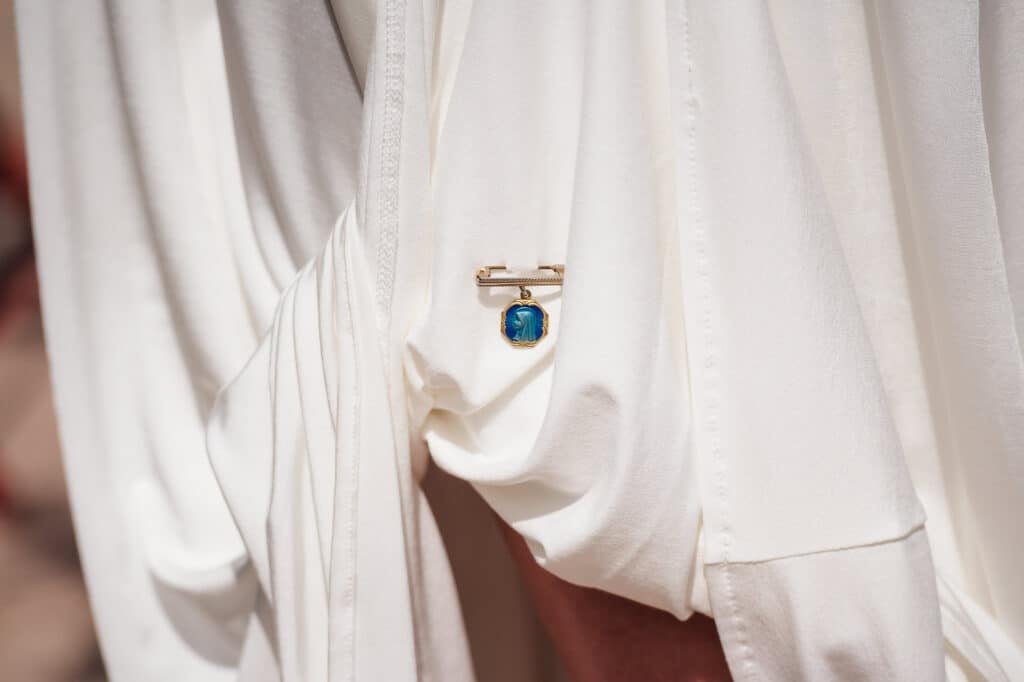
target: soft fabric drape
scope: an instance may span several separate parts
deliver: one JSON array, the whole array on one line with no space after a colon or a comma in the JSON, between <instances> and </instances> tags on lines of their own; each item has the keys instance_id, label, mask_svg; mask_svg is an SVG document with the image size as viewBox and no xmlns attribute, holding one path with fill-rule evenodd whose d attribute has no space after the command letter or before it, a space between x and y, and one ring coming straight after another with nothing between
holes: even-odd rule
<instances>
[{"instance_id":1,"label":"soft fabric drape","mask_svg":"<svg viewBox=\"0 0 1024 682\"><path fill-rule=\"evenodd\" d=\"M1024 680L1024 355L1024 219L1018 198L1024 188L1024 9L1014 2L546 2L367 0L320 2L22 2L18 10L37 244L47 333L74 514L104 654L114 680L442 680L550 677L529 635L482 647L444 547L476 540L438 527L421 481L431 465L465 481L525 538L538 562L557 575L687 617L696 611L714 616L735 679ZM498 335L498 315L515 291L476 289L471 276L483 264L533 265L566 263L565 288L536 294L551 316L551 333L536 349L513 349Z\"/></svg>"}]
</instances>

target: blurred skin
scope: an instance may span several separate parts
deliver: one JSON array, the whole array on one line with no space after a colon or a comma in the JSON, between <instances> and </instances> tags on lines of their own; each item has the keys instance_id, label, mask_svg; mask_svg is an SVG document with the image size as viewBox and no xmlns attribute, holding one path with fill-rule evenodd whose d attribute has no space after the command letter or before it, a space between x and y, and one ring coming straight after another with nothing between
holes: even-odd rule
<instances>
[{"instance_id":1,"label":"blurred skin","mask_svg":"<svg viewBox=\"0 0 1024 682\"><path fill-rule=\"evenodd\" d=\"M597 590L573 585L554 576L537 565L522 538L507 525L499 520L503 534L541 620L548 631L572 679L578 682L714 682L731 680L714 623L710 618L697 614L682 622L668 613Z\"/></svg>"}]
</instances>

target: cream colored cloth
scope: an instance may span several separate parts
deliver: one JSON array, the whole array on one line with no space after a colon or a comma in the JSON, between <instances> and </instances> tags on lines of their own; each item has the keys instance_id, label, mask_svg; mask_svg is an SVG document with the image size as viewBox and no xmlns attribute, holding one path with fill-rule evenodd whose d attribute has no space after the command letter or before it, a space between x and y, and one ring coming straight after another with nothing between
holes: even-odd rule
<instances>
[{"instance_id":1,"label":"cream colored cloth","mask_svg":"<svg viewBox=\"0 0 1024 682\"><path fill-rule=\"evenodd\" d=\"M429 461L469 483L525 538L538 561L557 575L688 617L696 610L714 615L735 679L1024 679L1024 360L1024 223L1022 9L1010 2L703 3L678 1L244 3L24 2L18 6L35 218L47 328L74 512L105 655L114 680L461 680L477 675L441 535L419 483ZM516 292L476 289L471 276L481 264L530 265L565 262L565 288L539 297L551 316L551 334L535 349L513 348L498 335L498 313Z\"/></svg>"}]
</instances>

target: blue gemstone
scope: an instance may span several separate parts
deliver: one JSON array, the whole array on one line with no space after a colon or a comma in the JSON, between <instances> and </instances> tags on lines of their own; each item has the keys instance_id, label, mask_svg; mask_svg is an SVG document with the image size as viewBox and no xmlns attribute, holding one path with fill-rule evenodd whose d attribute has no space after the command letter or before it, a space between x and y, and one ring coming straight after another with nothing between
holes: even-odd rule
<instances>
[{"instance_id":1,"label":"blue gemstone","mask_svg":"<svg viewBox=\"0 0 1024 682\"><path fill-rule=\"evenodd\" d=\"M507 308L504 312L503 323L503 331L508 340L517 345L532 345L536 343L544 336L546 323L546 312L538 304L527 304L515 303Z\"/></svg>"}]
</instances>

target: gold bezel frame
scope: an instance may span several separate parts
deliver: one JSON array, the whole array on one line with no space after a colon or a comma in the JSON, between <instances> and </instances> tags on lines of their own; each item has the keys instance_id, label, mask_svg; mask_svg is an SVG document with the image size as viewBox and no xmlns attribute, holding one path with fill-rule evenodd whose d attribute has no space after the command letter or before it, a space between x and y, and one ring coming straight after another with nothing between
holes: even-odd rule
<instances>
[{"instance_id":1,"label":"gold bezel frame","mask_svg":"<svg viewBox=\"0 0 1024 682\"><path fill-rule=\"evenodd\" d=\"M549 312L534 299L524 299L520 298L512 301L503 309L499 319L499 328L501 335L508 343L517 348L528 347L533 347L537 345L547 336L549 323ZM527 306L534 307L540 310L542 314L542 334L533 342L516 341L510 338L506 332L506 317L509 310L516 306Z\"/></svg>"}]
</instances>

